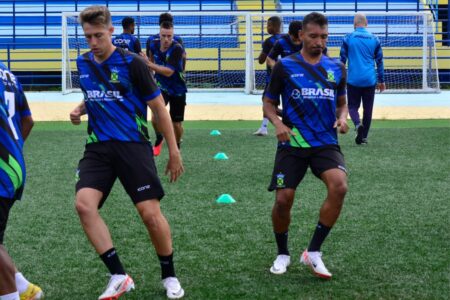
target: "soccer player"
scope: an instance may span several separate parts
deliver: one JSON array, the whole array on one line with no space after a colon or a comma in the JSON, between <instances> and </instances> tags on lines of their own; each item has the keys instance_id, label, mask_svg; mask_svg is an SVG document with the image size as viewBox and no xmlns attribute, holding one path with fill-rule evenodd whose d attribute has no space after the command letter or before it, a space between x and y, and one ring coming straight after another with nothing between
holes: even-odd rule
<instances>
[{"instance_id":1,"label":"soccer player","mask_svg":"<svg viewBox=\"0 0 450 300\"><path fill-rule=\"evenodd\" d=\"M300 51L302 46L302 42L299 34L302 29L302 21L291 21L289 25L289 29L287 34L282 35L275 43L268 55L266 61L268 67L273 68L279 57L283 58L290 55Z\"/></svg>"},{"instance_id":2,"label":"soccer player","mask_svg":"<svg viewBox=\"0 0 450 300\"><path fill-rule=\"evenodd\" d=\"M87 112L88 118L88 137L83 158L79 162L76 187L76 208L83 228L89 240L110 272L111 278L105 290L98 299L115 299L134 288L133 280L126 272L113 245L109 230L98 212L106 199L116 179L119 179L132 200L148 231L152 242L160 261L162 276L162 282L168 298L173 299L180 298L185 294L175 274L171 236L169 224L161 212L160 201L165 195L157 174L147 128L147 106L158 116L159 126L167 141L170 152L165 174L169 173L171 182L175 181L183 172L183 168L180 153L177 147L171 122L159 90L144 59L140 56L113 45L111 39L113 28L109 10L103 6L91 6L82 11L79 17L90 51L77 58L77 66L80 77L80 85L85 98L69 115L73 124L80 124L80 117Z\"/></svg>"},{"instance_id":3,"label":"soccer player","mask_svg":"<svg viewBox=\"0 0 450 300\"><path fill-rule=\"evenodd\" d=\"M281 36L281 27L282 23L280 18L277 16L273 16L268 19L267 24L267 29L266 27L267 33L271 35L263 41L262 45L262 49L258 59L259 64L265 64L268 53L269 54L275 43ZM268 132L267 126L269 121L267 117L263 114L263 119L260 128L256 132L252 133L257 136L267 136ZM271 68L266 64L266 87L269 81L271 72Z\"/></svg>"},{"instance_id":4,"label":"soccer player","mask_svg":"<svg viewBox=\"0 0 450 300\"><path fill-rule=\"evenodd\" d=\"M314 175L324 182L327 189L327 196L320 210L319 221L308 247L301 255L300 261L310 267L317 276L328 279L332 276L323 263L320 250L323 242L339 216L347 189L347 179L344 158L338 145L337 132L344 133L348 132L347 117L345 68L341 63L322 54L328 40L328 21L324 15L317 13L311 13L305 16L301 33L303 47L301 51L278 61L273 69L271 78L264 97L264 111L275 127L278 145L269 191L276 190L276 197L272 212L272 224L279 253L269 271L275 274L284 274L291 262L288 247L288 231L291 219L290 213L297 188L309 166ZM280 95L282 96L283 111L281 120L277 117L276 110Z\"/></svg>"},{"instance_id":5,"label":"soccer player","mask_svg":"<svg viewBox=\"0 0 450 300\"><path fill-rule=\"evenodd\" d=\"M148 45L146 53L148 57L147 64L150 69L155 72L155 77L162 92L166 105L170 102L170 114L174 129L178 147L179 149L184 130L182 124L184 117L186 102L186 95L187 89L184 75L183 56L184 50L182 46L173 39L174 33L173 24L166 21L160 24L160 39L155 39ZM162 142L158 145L155 144L154 151L156 156L160 154ZM156 123L156 118L151 118L156 132L160 131Z\"/></svg>"},{"instance_id":6,"label":"soccer player","mask_svg":"<svg viewBox=\"0 0 450 300\"><path fill-rule=\"evenodd\" d=\"M155 124L154 118L152 114L152 125L154 129L156 138L155 143L153 149L155 156L159 156L161 152L164 139L162 135L158 130ZM150 53L151 51L150 49L152 44L154 40L160 40L160 33L158 33L148 37L146 44L146 53L147 57L151 57ZM172 15L168 12L160 14L159 19L159 25L161 26L162 23L168 22L173 24L174 20ZM183 70L185 70L186 62L186 53L184 47L182 38L178 35L173 34L173 40L181 45L183 49Z\"/></svg>"},{"instance_id":7,"label":"soccer player","mask_svg":"<svg viewBox=\"0 0 450 300\"><path fill-rule=\"evenodd\" d=\"M117 36L113 39L113 44L117 47L123 48L133 52L137 54L140 54L142 50L141 45L138 38L134 37L135 25L135 20L131 17L126 17L122 19L123 33Z\"/></svg>"},{"instance_id":8,"label":"soccer player","mask_svg":"<svg viewBox=\"0 0 450 300\"><path fill-rule=\"evenodd\" d=\"M348 60L348 80L347 84L349 112L357 133L355 139L356 145L367 144L367 138L371 123L376 88L382 93L386 88L384 78L384 67L382 50L379 39L366 29L368 22L366 16L361 13L356 13L354 19L354 26L355 30L344 38L340 53L341 62L345 65ZM363 108L363 117L362 124L358 111L362 101ZM377 66L375 72L375 62Z\"/></svg>"},{"instance_id":9,"label":"soccer player","mask_svg":"<svg viewBox=\"0 0 450 300\"><path fill-rule=\"evenodd\" d=\"M22 195L25 183L26 173L25 163L22 150L24 142L28 136L34 124L28 104L22 88L14 74L8 70L6 66L0 62L0 187L0 296L0 300L39 299L43 299L43 293L40 287L29 282L17 269L8 253L3 245L4 234L6 229L9 213L16 200L20 200Z\"/></svg>"}]
</instances>

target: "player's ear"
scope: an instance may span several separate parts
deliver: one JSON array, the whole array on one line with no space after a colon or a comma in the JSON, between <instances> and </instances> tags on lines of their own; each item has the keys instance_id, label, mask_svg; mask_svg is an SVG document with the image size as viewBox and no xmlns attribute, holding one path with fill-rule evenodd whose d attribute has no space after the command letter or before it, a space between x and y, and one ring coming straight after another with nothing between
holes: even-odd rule
<instances>
[{"instance_id":1,"label":"player's ear","mask_svg":"<svg viewBox=\"0 0 450 300\"><path fill-rule=\"evenodd\" d=\"M108 30L112 35L114 31L114 26L112 25L110 25L108 29Z\"/></svg>"}]
</instances>

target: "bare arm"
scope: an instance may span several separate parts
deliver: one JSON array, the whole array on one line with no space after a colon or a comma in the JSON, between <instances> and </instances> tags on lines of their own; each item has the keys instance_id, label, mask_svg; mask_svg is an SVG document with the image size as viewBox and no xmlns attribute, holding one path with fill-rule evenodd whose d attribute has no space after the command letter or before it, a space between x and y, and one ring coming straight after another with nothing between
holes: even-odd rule
<instances>
[{"instance_id":1,"label":"bare arm","mask_svg":"<svg viewBox=\"0 0 450 300\"><path fill-rule=\"evenodd\" d=\"M348 109L346 98L346 94L338 97L337 101L336 116L337 119L334 125L334 128L338 128L340 133L344 134L347 133L349 128L347 123Z\"/></svg>"},{"instance_id":2,"label":"bare arm","mask_svg":"<svg viewBox=\"0 0 450 300\"><path fill-rule=\"evenodd\" d=\"M290 136L294 134L290 128L285 125L284 124L279 118L277 114L277 103L267 97L264 97L263 102L263 110L264 114L271 122L275 127L276 131L276 135L279 142L285 142L290 141Z\"/></svg>"},{"instance_id":3,"label":"bare arm","mask_svg":"<svg viewBox=\"0 0 450 300\"><path fill-rule=\"evenodd\" d=\"M81 122L81 116L86 114L86 110L84 101L81 102L81 103L74 108L70 114L70 119L73 125L79 125Z\"/></svg>"},{"instance_id":4,"label":"bare arm","mask_svg":"<svg viewBox=\"0 0 450 300\"><path fill-rule=\"evenodd\" d=\"M26 116L21 118L22 136L24 141L26 140L30 133L33 126L34 126L34 122L31 115L30 116Z\"/></svg>"},{"instance_id":5,"label":"bare arm","mask_svg":"<svg viewBox=\"0 0 450 300\"><path fill-rule=\"evenodd\" d=\"M169 158L165 172L166 176L170 172L170 182L176 181L179 176L184 172L184 168L182 162L180 152L176 143L175 135L171 119L169 114L164 104L164 101L161 95L158 95L155 99L148 101L147 104L155 115L158 123L158 128L162 133L167 143L169 150Z\"/></svg>"},{"instance_id":6,"label":"bare arm","mask_svg":"<svg viewBox=\"0 0 450 300\"><path fill-rule=\"evenodd\" d=\"M268 56L267 55L266 62L269 67L273 69L274 65L275 65L276 61L271 58Z\"/></svg>"},{"instance_id":7,"label":"bare arm","mask_svg":"<svg viewBox=\"0 0 450 300\"><path fill-rule=\"evenodd\" d=\"M170 77L175 72L172 69L164 66L158 65L153 62L150 60L147 61L147 66L153 71L166 77Z\"/></svg>"},{"instance_id":8,"label":"bare arm","mask_svg":"<svg viewBox=\"0 0 450 300\"><path fill-rule=\"evenodd\" d=\"M259 65L260 64L264 64L266 62L267 54L263 52L261 52L258 58Z\"/></svg>"}]
</instances>

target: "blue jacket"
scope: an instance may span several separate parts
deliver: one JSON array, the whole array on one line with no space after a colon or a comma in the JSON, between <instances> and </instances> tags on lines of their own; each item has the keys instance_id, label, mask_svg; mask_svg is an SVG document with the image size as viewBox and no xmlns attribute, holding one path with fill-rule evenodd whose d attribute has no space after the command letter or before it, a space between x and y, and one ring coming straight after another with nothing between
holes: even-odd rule
<instances>
[{"instance_id":1,"label":"blue jacket","mask_svg":"<svg viewBox=\"0 0 450 300\"><path fill-rule=\"evenodd\" d=\"M348 74L347 83L354 86L361 87L367 87L376 85L377 83L384 83L384 74L383 55L380 42L378 38L364 28L358 26L355 31L345 36L340 52L340 60L345 65L348 59ZM375 72L375 62L377 67Z\"/></svg>"}]
</instances>

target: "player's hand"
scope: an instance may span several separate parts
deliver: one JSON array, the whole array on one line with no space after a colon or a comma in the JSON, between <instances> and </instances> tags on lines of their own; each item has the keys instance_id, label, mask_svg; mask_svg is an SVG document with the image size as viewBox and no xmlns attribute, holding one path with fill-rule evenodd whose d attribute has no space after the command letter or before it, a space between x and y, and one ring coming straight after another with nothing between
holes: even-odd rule
<instances>
[{"instance_id":1,"label":"player's hand","mask_svg":"<svg viewBox=\"0 0 450 300\"><path fill-rule=\"evenodd\" d=\"M386 86L385 83L378 83L376 88L380 93L386 90Z\"/></svg>"},{"instance_id":2,"label":"player's hand","mask_svg":"<svg viewBox=\"0 0 450 300\"><path fill-rule=\"evenodd\" d=\"M148 60L148 58L145 52L142 51L138 54L141 56L147 60Z\"/></svg>"},{"instance_id":3,"label":"player's hand","mask_svg":"<svg viewBox=\"0 0 450 300\"><path fill-rule=\"evenodd\" d=\"M178 152L175 154L170 154L169 157L165 172L165 175L169 175L169 181L171 182L175 182L181 175L184 171L184 169L180 153Z\"/></svg>"},{"instance_id":4,"label":"player's hand","mask_svg":"<svg viewBox=\"0 0 450 300\"><path fill-rule=\"evenodd\" d=\"M333 128L338 128L339 133L344 134L348 132L349 128L348 124L346 119L342 118L343 119L337 119L334 124Z\"/></svg>"},{"instance_id":5,"label":"player's hand","mask_svg":"<svg viewBox=\"0 0 450 300\"><path fill-rule=\"evenodd\" d=\"M73 125L79 125L81 122L81 117L82 113L79 107L76 107L70 114L70 120Z\"/></svg>"},{"instance_id":6,"label":"player's hand","mask_svg":"<svg viewBox=\"0 0 450 300\"><path fill-rule=\"evenodd\" d=\"M280 123L280 125L275 126L276 131L275 131L277 138L279 142L288 142L290 141L290 137L295 135L295 133L288 127L282 123Z\"/></svg>"}]
</instances>

